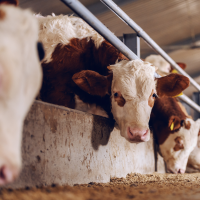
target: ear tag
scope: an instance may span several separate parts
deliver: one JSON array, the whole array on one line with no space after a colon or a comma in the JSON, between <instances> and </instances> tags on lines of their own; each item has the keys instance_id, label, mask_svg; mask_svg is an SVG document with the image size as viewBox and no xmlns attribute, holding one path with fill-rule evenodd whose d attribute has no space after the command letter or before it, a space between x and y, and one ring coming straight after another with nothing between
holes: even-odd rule
<instances>
[{"instance_id":1,"label":"ear tag","mask_svg":"<svg viewBox=\"0 0 200 200\"><path fill-rule=\"evenodd\" d=\"M170 127L171 131L173 131L174 127L174 123L173 121Z\"/></svg>"},{"instance_id":2,"label":"ear tag","mask_svg":"<svg viewBox=\"0 0 200 200\"><path fill-rule=\"evenodd\" d=\"M174 74L178 73L178 71L174 69L170 72L172 73L176 73Z\"/></svg>"},{"instance_id":3,"label":"ear tag","mask_svg":"<svg viewBox=\"0 0 200 200\"><path fill-rule=\"evenodd\" d=\"M182 91L181 93L173 97L177 97L183 95Z\"/></svg>"}]
</instances>

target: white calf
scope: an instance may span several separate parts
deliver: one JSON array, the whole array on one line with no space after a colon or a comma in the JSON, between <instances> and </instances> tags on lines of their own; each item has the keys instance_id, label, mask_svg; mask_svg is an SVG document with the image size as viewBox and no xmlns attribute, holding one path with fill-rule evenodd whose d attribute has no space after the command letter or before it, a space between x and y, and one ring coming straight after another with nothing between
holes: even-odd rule
<instances>
[{"instance_id":1,"label":"white calf","mask_svg":"<svg viewBox=\"0 0 200 200\"><path fill-rule=\"evenodd\" d=\"M0 111L1 109L0 116L0 184L4 184L13 181L19 173L21 166L21 142L23 123L26 115L38 92L41 85L42 75L37 51L38 27L37 21L33 15L29 10L24 10L8 5L0 5Z\"/></svg>"}]
</instances>

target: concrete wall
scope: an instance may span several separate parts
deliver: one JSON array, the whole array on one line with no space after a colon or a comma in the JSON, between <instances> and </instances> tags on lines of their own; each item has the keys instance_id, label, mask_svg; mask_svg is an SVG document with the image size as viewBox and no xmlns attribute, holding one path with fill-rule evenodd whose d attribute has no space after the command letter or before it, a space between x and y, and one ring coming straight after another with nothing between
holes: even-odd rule
<instances>
[{"instance_id":1,"label":"concrete wall","mask_svg":"<svg viewBox=\"0 0 200 200\"><path fill-rule=\"evenodd\" d=\"M151 173L155 171L155 160L152 135L149 142L137 144L131 144L121 137L119 131L114 127L114 123L109 119L62 107L36 101L32 107L25 121L24 126L22 146L23 169L19 179L9 187L19 188L29 186L51 185L53 183L61 185L66 184L72 185L93 182L109 182L111 177L126 177L127 174L132 172L145 173ZM163 160L160 158L157 168L159 172L164 172Z\"/></svg>"}]
</instances>

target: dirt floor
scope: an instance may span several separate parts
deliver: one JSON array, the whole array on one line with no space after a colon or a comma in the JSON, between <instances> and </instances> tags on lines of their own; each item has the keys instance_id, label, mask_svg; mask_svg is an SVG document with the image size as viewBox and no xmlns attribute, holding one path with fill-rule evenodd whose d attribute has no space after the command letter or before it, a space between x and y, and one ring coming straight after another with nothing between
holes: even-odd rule
<instances>
[{"instance_id":1,"label":"dirt floor","mask_svg":"<svg viewBox=\"0 0 200 200\"><path fill-rule=\"evenodd\" d=\"M146 200L154 200L158 199L165 200L185 200L200 199L200 173L192 174L180 174L176 175L172 174L158 174L156 173L148 175L144 175L133 173L134 174L127 175L126 179L122 178L112 178L110 183L102 184L92 182L86 185L74 185L73 187L67 186L60 186L52 185L51 187L33 188L29 188L17 190L7 189L0 189L0 199L5 200L119 200L123 199Z\"/></svg>"}]
</instances>

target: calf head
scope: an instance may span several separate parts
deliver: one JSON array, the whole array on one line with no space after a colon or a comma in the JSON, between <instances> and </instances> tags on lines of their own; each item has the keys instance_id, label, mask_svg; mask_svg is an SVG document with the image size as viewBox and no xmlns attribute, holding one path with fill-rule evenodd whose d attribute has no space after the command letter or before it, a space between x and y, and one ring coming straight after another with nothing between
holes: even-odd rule
<instances>
[{"instance_id":1,"label":"calf head","mask_svg":"<svg viewBox=\"0 0 200 200\"><path fill-rule=\"evenodd\" d=\"M159 145L159 149L161 154L166 162L168 171L175 173L184 173L186 168L187 161L190 154L196 146L197 142L197 137L199 130L200 126L200 122L198 119L196 122L186 116L181 110L176 100L172 98L170 98L171 101L167 98L156 99L155 106L153 109L150 121L150 127L152 127L154 134Z\"/></svg>"},{"instance_id":2,"label":"calf head","mask_svg":"<svg viewBox=\"0 0 200 200\"><path fill-rule=\"evenodd\" d=\"M192 119L188 118L186 120L182 121L181 120L180 128L177 132L170 134L163 144L160 145L160 150L163 157L167 165L167 168L170 172L175 173L184 173L186 169L187 162L190 154L194 149L197 143L197 136L199 131L200 125L199 121L194 122Z\"/></svg>"},{"instance_id":3,"label":"calf head","mask_svg":"<svg viewBox=\"0 0 200 200\"><path fill-rule=\"evenodd\" d=\"M110 70L110 74L106 76L101 75L96 72L88 70L84 70L73 75L73 79L76 84L83 90L92 95L104 96L108 93L110 95L111 105L111 111L115 120L117 123L120 130L121 135L126 138L130 142L141 142L148 141L150 137L149 127L148 124L152 107L153 107L154 101L157 95L164 96L173 96L180 93L183 90L189 85L189 79L181 75L175 74L170 75L159 79L154 79L155 68L149 63L138 60L128 61L124 60L120 62L108 67Z\"/></svg>"},{"instance_id":4,"label":"calf head","mask_svg":"<svg viewBox=\"0 0 200 200\"><path fill-rule=\"evenodd\" d=\"M13 6L1 5L0 8L0 13L3 13L3 17L0 20L0 111L1 109L0 116L0 185L6 183L13 181L14 179L19 173L21 166L21 143L23 123L26 115L38 92L41 85L41 81L42 75L37 50L38 29L38 25L36 20L31 12L27 10L22 10Z\"/></svg>"}]
</instances>

